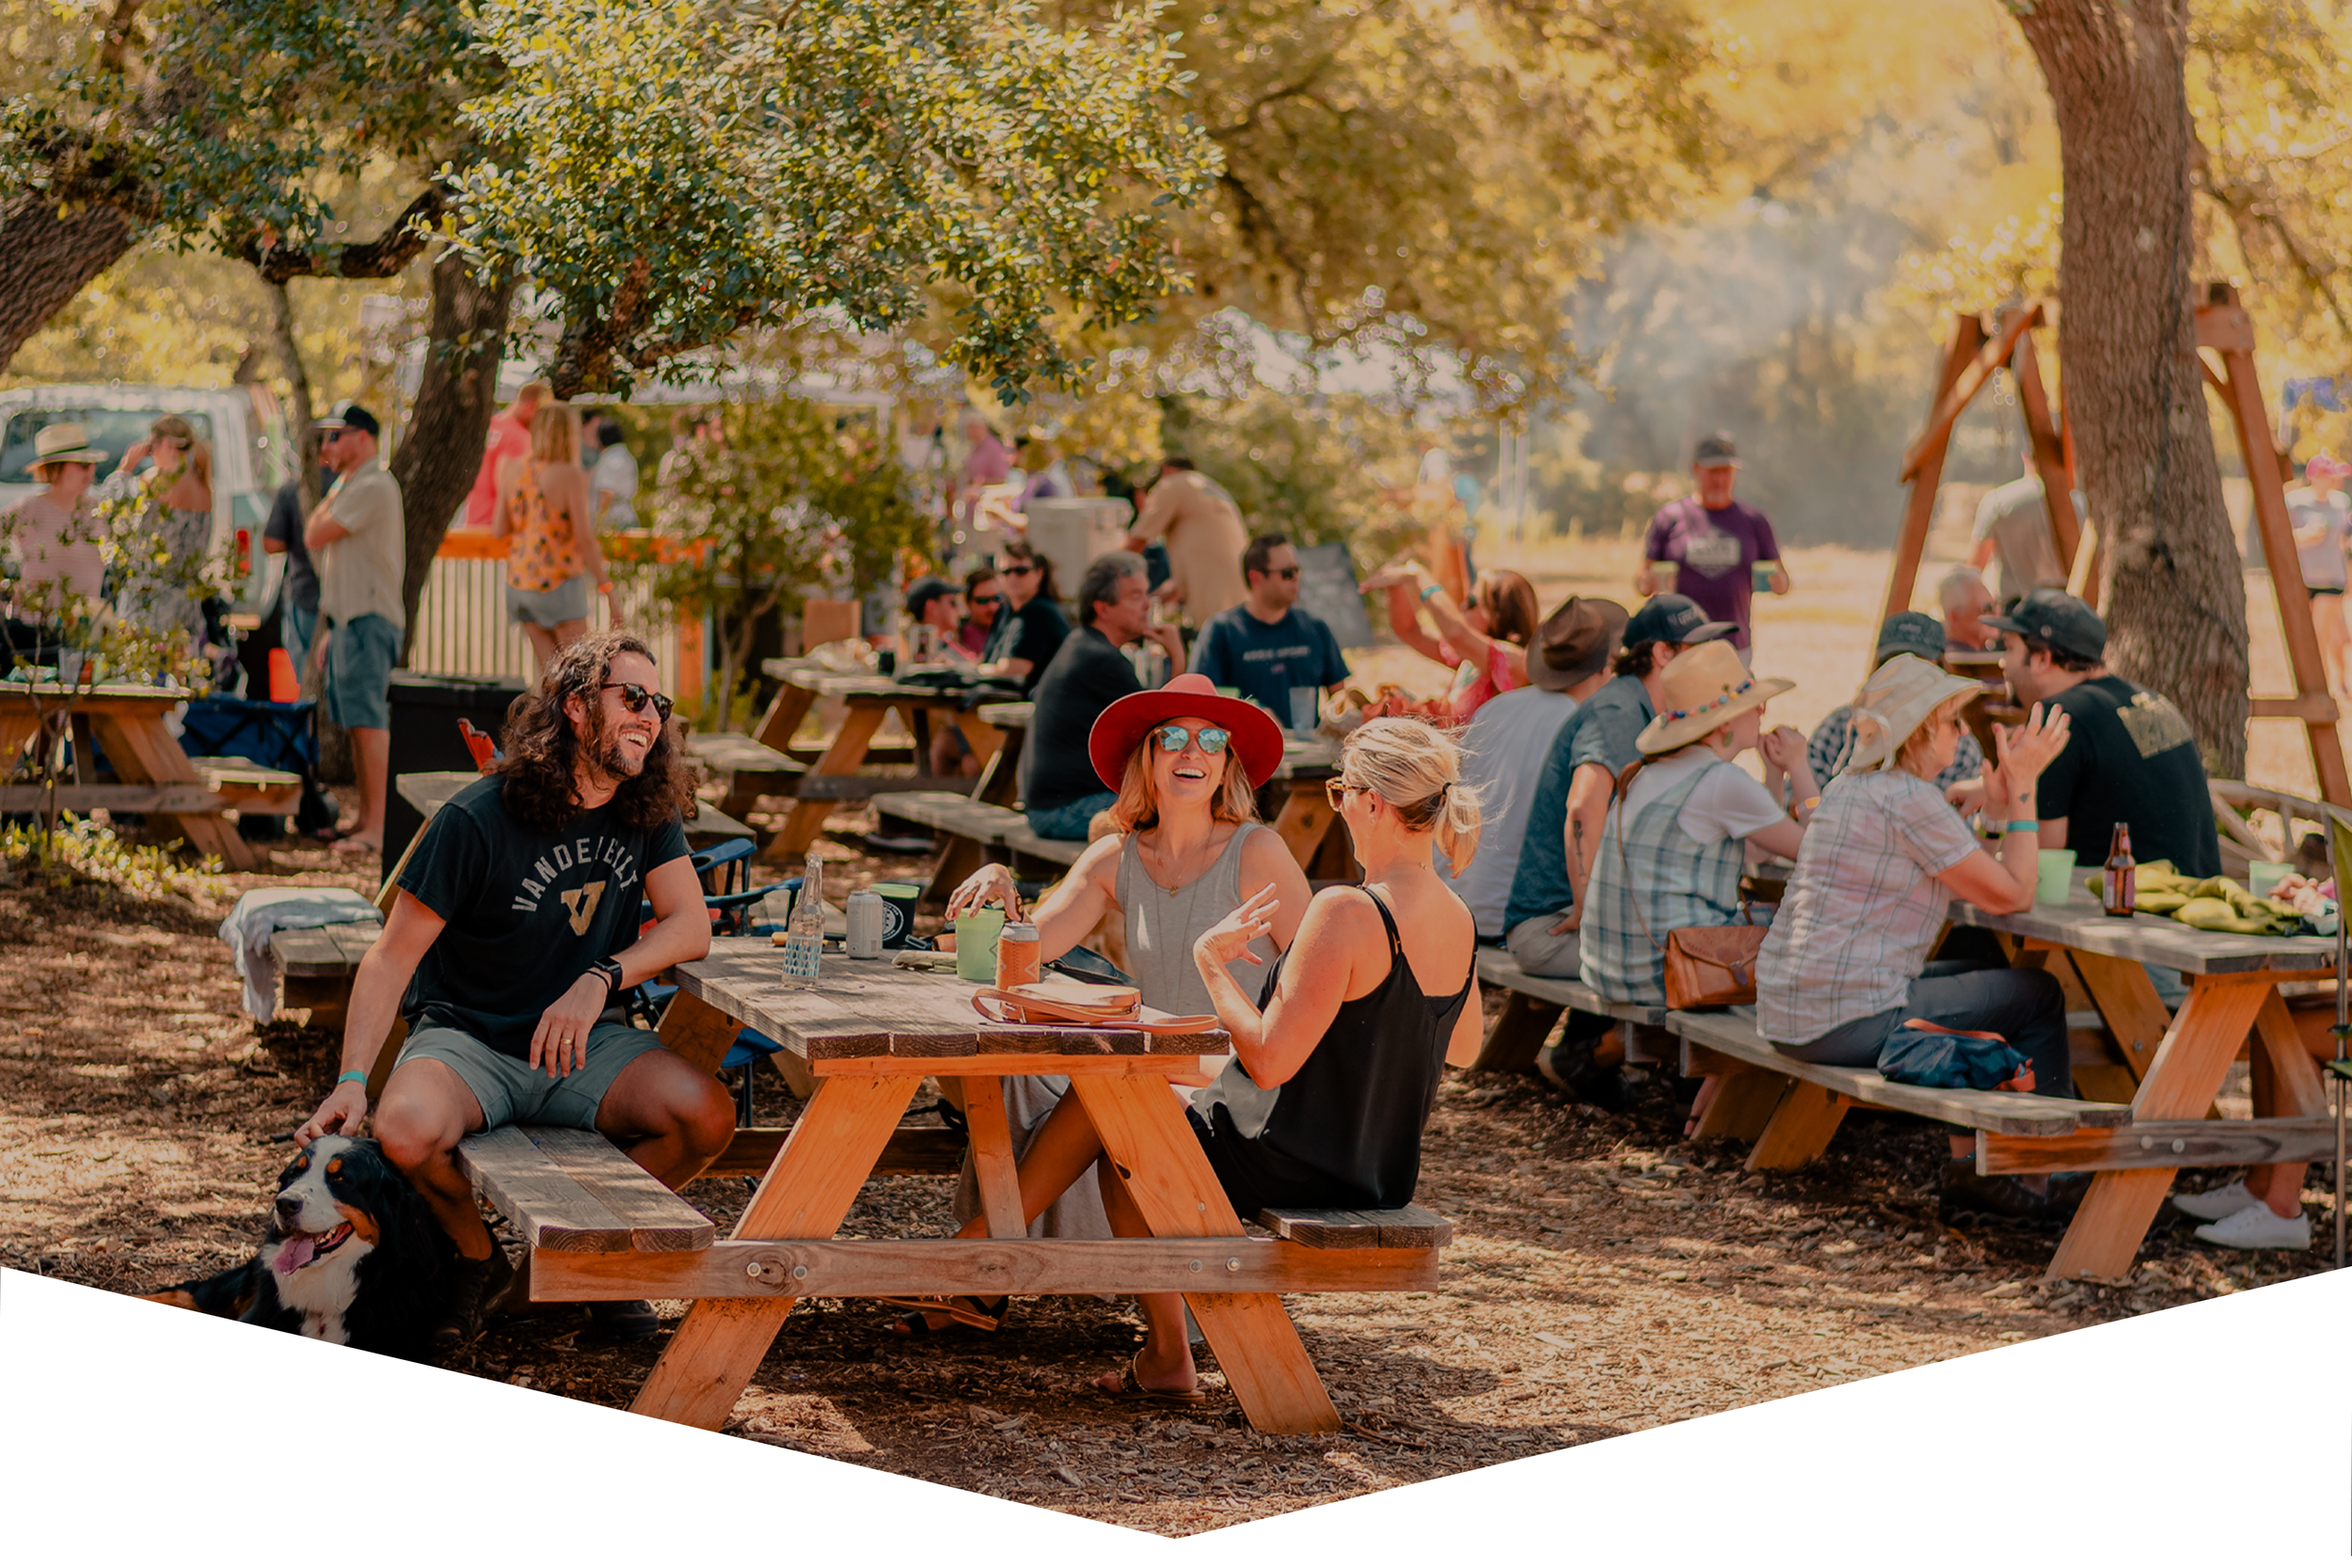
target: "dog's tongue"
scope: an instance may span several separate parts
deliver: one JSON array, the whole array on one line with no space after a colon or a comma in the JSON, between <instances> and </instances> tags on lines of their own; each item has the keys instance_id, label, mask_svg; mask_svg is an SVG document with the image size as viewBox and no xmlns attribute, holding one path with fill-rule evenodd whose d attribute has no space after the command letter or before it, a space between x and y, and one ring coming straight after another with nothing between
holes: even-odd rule
<instances>
[{"instance_id":1,"label":"dog's tongue","mask_svg":"<svg viewBox=\"0 0 2352 1568\"><path fill-rule=\"evenodd\" d=\"M310 1260L316 1251L317 1238L308 1234L299 1234L290 1237L282 1243L273 1261L274 1271L282 1276L291 1275Z\"/></svg>"}]
</instances>

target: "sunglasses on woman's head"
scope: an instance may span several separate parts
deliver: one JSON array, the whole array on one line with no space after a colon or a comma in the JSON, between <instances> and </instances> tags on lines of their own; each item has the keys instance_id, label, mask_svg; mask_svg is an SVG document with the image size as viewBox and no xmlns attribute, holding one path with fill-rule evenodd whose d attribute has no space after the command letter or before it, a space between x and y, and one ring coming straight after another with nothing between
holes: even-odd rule
<instances>
[{"instance_id":1,"label":"sunglasses on woman's head","mask_svg":"<svg viewBox=\"0 0 2352 1568\"><path fill-rule=\"evenodd\" d=\"M1213 756L1222 753L1230 742L1230 733L1220 728L1204 726L1196 732L1181 724L1169 723L1159 727L1153 734L1161 751L1172 754L1180 752L1197 737L1200 751L1205 754Z\"/></svg>"},{"instance_id":2,"label":"sunglasses on woman's head","mask_svg":"<svg viewBox=\"0 0 2352 1568\"><path fill-rule=\"evenodd\" d=\"M608 683L599 687L598 690L617 689L622 694L621 701L630 714L642 713L648 701L652 704L660 720L666 723L673 711L673 701L668 695L648 691L644 686L633 683Z\"/></svg>"},{"instance_id":3,"label":"sunglasses on woman's head","mask_svg":"<svg viewBox=\"0 0 2352 1568\"><path fill-rule=\"evenodd\" d=\"M1327 799L1332 810L1336 812L1343 809L1347 792L1366 790L1369 786L1345 783L1338 779L1326 780Z\"/></svg>"}]
</instances>

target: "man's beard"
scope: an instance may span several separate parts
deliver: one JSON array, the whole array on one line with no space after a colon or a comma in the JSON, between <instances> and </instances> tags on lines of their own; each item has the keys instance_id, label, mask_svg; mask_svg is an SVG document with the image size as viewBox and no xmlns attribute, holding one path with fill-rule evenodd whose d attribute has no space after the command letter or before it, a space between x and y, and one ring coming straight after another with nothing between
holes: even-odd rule
<instances>
[{"instance_id":1,"label":"man's beard","mask_svg":"<svg viewBox=\"0 0 2352 1568\"><path fill-rule=\"evenodd\" d=\"M600 726L590 746L587 758L590 767L610 780L619 783L636 777L643 771L645 758L633 755L625 748L617 728L607 729Z\"/></svg>"}]
</instances>

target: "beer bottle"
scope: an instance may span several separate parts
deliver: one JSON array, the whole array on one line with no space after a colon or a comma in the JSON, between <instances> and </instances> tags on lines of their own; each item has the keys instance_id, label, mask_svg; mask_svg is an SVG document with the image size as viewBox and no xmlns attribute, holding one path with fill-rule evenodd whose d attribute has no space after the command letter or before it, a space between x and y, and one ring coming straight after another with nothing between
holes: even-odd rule
<instances>
[{"instance_id":1,"label":"beer bottle","mask_svg":"<svg viewBox=\"0 0 2352 1568\"><path fill-rule=\"evenodd\" d=\"M2104 865L2102 882L2102 902L2105 915L2130 919L2136 909L2136 863L2132 856L2128 823L2117 822L2113 827L2109 854Z\"/></svg>"}]
</instances>

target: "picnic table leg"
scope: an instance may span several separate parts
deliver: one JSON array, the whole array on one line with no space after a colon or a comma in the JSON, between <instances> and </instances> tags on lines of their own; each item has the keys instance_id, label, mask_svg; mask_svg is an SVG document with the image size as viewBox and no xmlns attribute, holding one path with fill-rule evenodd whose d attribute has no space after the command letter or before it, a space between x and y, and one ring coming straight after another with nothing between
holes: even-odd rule
<instances>
[{"instance_id":1,"label":"picnic table leg","mask_svg":"<svg viewBox=\"0 0 2352 1568\"><path fill-rule=\"evenodd\" d=\"M1744 1168L1751 1172L1795 1169L1809 1164L1825 1150L1850 1103L1843 1096L1813 1083L1792 1080L1753 1147Z\"/></svg>"},{"instance_id":2,"label":"picnic table leg","mask_svg":"<svg viewBox=\"0 0 2352 1568\"><path fill-rule=\"evenodd\" d=\"M834 1235L891 1137L919 1081L906 1076L823 1078L738 1223L730 1240L828 1239ZM795 1304L787 1298L704 1300L692 1304L630 1408L638 1413L714 1431L723 1424Z\"/></svg>"},{"instance_id":3,"label":"picnic table leg","mask_svg":"<svg viewBox=\"0 0 2352 1568\"><path fill-rule=\"evenodd\" d=\"M976 713L964 711L960 706L943 705L939 711L954 721L962 734L974 755L980 759L984 770L988 767L1004 739L1004 733L978 718Z\"/></svg>"},{"instance_id":4,"label":"picnic table leg","mask_svg":"<svg viewBox=\"0 0 2352 1568\"><path fill-rule=\"evenodd\" d=\"M886 705L851 704L825 753L805 777L854 775L862 765L872 737L888 709ZM784 827L760 857L764 862L778 863L803 856L821 832L825 819L841 801L827 800L797 800L787 817Z\"/></svg>"},{"instance_id":5,"label":"picnic table leg","mask_svg":"<svg viewBox=\"0 0 2352 1568\"><path fill-rule=\"evenodd\" d=\"M1027 1236L1001 1078L974 1076L962 1079L967 1134L990 1236L994 1239L1014 1239Z\"/></svg>"},{"instance_id":6,"label":"picnic table leg","mask_svg":"<svg viewBox=\"0 0 2352 1568\"><path fill-rule=\"evenodd\" d=\"M998 731L982 723L974 716L960 716L960 723L967 717L972 721L964 726L969 736L975 724L991 730L1002 737L985 755L986 759L973 797L981 802L1009 809L1014 807L1019 798L1019 766L1025 743L1025 730Z\"/></svg>"},{"instance_id":7,"label":"picnic table leg","mask_svg":"<svg viewBox=\"0 0 2352 1568\"><path fill-rule=\"evenodd\" d=\"M1713 1075L1719 1080L1714 1093L1692 1132L1693 1138L1727 1137L1751 1142L1763 1136L1789 1082L1771 1072L1750 1071Z\"/></svg>"},{"instance_id":8,"label":"picnic table leg","mask_svg":"<svg viewBox=\"0 0 2352 1568\"><path fill-rule=\"evenodd\" d=\"M817 691L787 680L780 688L755 730L752 738L778 752L788 752L791 741L815 702Z\"/></svg>"},{"instance_id":9,"label":"picnic table leg","mask_svg":"<svg viewBox=\"0 0 2352 1568\"><path fill-rule=\"evenodd\" d=\"M2269 979L2209 975L2194 977L2189 994L2153 1054L2132 1105L2134 1122L2194 1119L2204 1116L2273 986ZM2097 1172L2054 1256L2045 1278L2118 1277L2129 1273L2137 1251L2177 1173L2171 1167Z\"/></svg>"},{"instance_id":10,"label":"picnic table leg","mask_svg":"<svg viewBox=\"0 0 2352 1568\"><path fill-rule=\"evenodd\" d=\"M1335 820L1322 781L1293 781L1289 784L1289 797L1272 825L1304 872L1311 870L1327 832Z\"/></svg>"},{"instance_id":11,"label":"picnic table leg","mask_svg":"<svg viewBox=\"0 0 2352 1568\"><path fill-rule=\"evenodd\" d=\"M1507 993L1505 1004L1469 1069L1476 1071L1514 1072L1528 1069L1534 1062L1543 1043L1565 1009L1561 1004L1549 1002L1514 990Z\"/></svg>"},{"instance_id":12,"label":"picnic table leg","mask_svg":"<svg viewBox=\"0 0 2352 1568\"><path fill-rule=\"evenodd\" d=\"M2126 1067L2136 1083L2143 1084L2172 1020L2158 995L2143 963L2079 950L2067 952L2116 1041ZM2201 1115L2201 1107L2191 1115Z\"/></svg>"},{"instance_id":13,"label":"picnic table leg","mask_svg":"<svg viewBox=\"0 0 2352 1568\"><path fill-rule=\"evenodd\" d=\"M1168 1086L1158 1077L1080 1074L1070 1080L1114 1164L1155 1236L1240 1236L1243 1227ZM1186 1294L1186 1300L1253 1429L1279 1433L1337 1432L1341 1419L1277 1294Z\"/></svg>"},{"instance_id":14,"label":"picnic table leg","mask_svg":"<svg viewBox=\"0 0 2352 1568\"><path fill-rule=\"evenodd\" d=\"M201 776L159 721L127 721L103 710L92 716L100 732L100 742L115 764L118 777L126 783L162 784L202 784ZM249 844L218 816L203 814L164 814L199 855L216 856L230 871L250 871L258 863ZM145 777L128 777L133 771Z\"/></svg>"}]
</instances>

